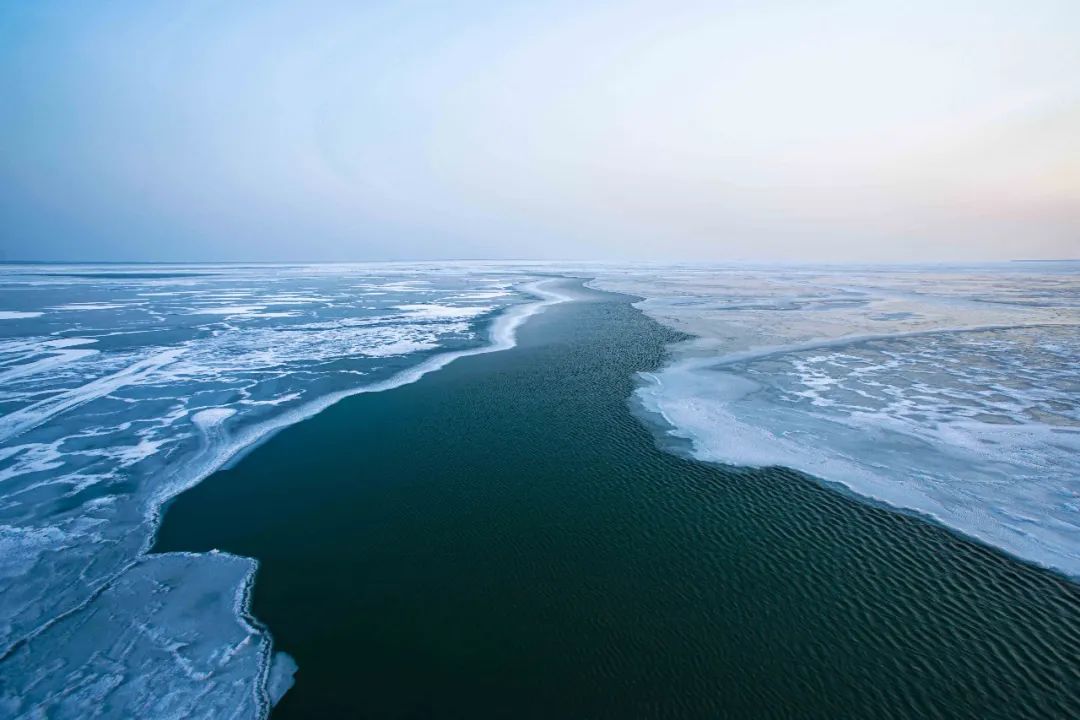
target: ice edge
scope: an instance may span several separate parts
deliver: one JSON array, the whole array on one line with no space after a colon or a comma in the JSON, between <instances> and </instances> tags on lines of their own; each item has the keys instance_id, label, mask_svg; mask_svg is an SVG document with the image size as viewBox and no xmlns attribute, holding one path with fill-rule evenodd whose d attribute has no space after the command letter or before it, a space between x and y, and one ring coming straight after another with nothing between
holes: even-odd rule
<instances>
[{"instance_id":1,"label":"ice edge","mask_svg":"<svg viewBox=\"0 0 1080 720\"><path fill-rule=\"evenodd\" d=\"M572 301L575 297L548 286L573 278L557 277L520 284L514 289L533 296L539 301L510 306L495 317L488 331L488 344L468 349L439 353L382 381L328 394L263 423L249 427L229 438L216 421L202 425L202 451L164 483L160 491L152 497L145 519L150 529L147 540L134 558L115 574L105 578L86 600L48 620L0 650L0 663L12 656L18 649L64 619L81 612L126 573L150 556L167 503L228 464L237 460L282 429L310 418L346 398L365 393L381 392L414 383L460 358L511 349L517 345L517 331L527 319L556 304ZM272 686L281 680L274 677L275 654L271 632L253 615L251 605L252 591L258 568L258 559L233 556L250 562L250 569L235 593L234 612L238 624L261 642L260 665L252 690L261 718L267 718L272 707L292 683L287 683L276 694ZM207 553L165 553L199 558Z\"/></svg>"},{"instance_id":2,"label":"ice edge","mask_svg":"<svg viewBox=\"0 0 1080 720\"><path fill-rule=\"evenodd\" d=\"M496 317L489 330L489 343L479 347L437 354L414 367L406 369L383 381L330 394L264 423L249 428L223 446L214 447L213 428L204 429L209 457L197 461L197 470L187 481L169 488L173 491L158 497L147 520L153 525L150 539L132 565L147 554L155 541L163 512L169 500L197 484L219 469L250 451L282 429L310 418L346 398L361 394L386 391L417 382L426 375L441 369L459 358L513 349L517 342L517 331L527 319L554 305L574 300L572 296L546 287L562 278L531 282L515 288L541 299L537 302L511 306ZM264 640L257 682L253 689L262 718L266 718L280 697L274 698L271 689L274 657L273 640L269 629L254 616L251 605L252 591L258 568L258 559L250 558L252 568L237 592L234 610L239 623ZM102 586L107 587L111 580Z\"/></svg>"},{"instance_id":3,"label":"ice edge","mask_svg":"<svg viewBox=\"0 0 1080 720\"><path fill-rule=\"evenodd\" d=\"M1018 562L1050 572L1074 582L1080 582L1080 572L1062 563L1019 552L1005 544L957 526L939 517L932 511L893 502L847 480L822 476L806 469L781 463L752 464L706 457L700 445L702 441L694 431L683 427L666 413L657 398L661 395L665 376L717 369L740 362L800 351L843 347L878 340L1001 330L1049 327L1076 327L1076 322L1039 322L1029 323L973 325L879 334L858 334L773 346L768 346L710 357L672 358L656 371L637 373L637 386L630 400L634 408L643 415L643 420L657 436L680 440L687 444L665 445L664 450L696 461L736 468L785 467L810 478L822 486L849 496L865 504L921 519L964 539L1002 554ZM633 306L648 316L640 302L633 302ZM694 340L702 338L679 329Z\"/></svg>"}]
</instances>

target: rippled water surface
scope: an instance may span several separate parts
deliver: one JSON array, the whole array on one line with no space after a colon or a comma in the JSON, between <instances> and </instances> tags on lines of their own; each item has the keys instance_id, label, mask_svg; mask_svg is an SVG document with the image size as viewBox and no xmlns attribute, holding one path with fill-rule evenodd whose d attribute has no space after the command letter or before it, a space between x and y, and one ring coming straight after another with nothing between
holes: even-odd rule
<instances>
[{"instance_id":1,"label":"rippled water surface","mask_svg":"<svg viewBox=\"0 0 1080 720\"><path fill-rule=\"evenodd\" d=\"M526 324L515 350L466 359L393 392L353 397L289 429L177 499L164 520L158 550L197 551L219 548L261 560L252 609L299 665L295 686L274 710L274 718L348 717L965 718L1068 718L1080 716L1080 592L1075 585L920 520L857 502L791 470L725 469L664 452L630 403L637 373L662 367L668 343L684 339L632 308L629 297L596 293L581 301L552 307ZM896 349L890 340L843 357L803 354L779 360L800 371L772 390L811 407L823 396L876 411L896 398L863 369L868 356L888 358ZM977 398L950 394L927 401L932 411L962 417L981 411ZM924 358L905 358L899 372L913 386L922 380L923 364L941 365L927 344ZM1006 342L986 356L981 372L993 374L1021 349ZM1019 388L1025 407L1041 408L1037 391ZM818 377L838 378L846 393L824 388Z\"/></svg>"}]
</instances>

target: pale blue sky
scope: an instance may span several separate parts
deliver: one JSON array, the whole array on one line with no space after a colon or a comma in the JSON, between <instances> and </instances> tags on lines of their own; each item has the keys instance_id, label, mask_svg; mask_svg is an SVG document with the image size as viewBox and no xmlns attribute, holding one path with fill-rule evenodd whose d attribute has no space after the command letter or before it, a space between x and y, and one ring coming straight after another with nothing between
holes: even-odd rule
<instances>
[{"instance_id":1,"label":"pale blue sky","mask_svg":"<svg viewBox=\"0 0 1080 720\"><path fill-rule=\"evenodd\" d=\"M175 260L352 260L454 257L691 260L979 260L1080 255L1080 2L1051 0L955 2L268 2L69 2L0 0L0 259Z\"/></svg>"}]
</instances>

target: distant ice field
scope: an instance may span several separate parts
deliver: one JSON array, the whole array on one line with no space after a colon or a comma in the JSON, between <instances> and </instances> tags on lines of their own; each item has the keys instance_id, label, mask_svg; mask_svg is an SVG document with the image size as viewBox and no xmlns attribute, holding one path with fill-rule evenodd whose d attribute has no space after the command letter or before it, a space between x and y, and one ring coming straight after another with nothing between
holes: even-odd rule
<instances>
[{"instance_id":1,"label":"distant ice field","mask_svg":"<svg viewBox=\"0 0 1080 720\"><path fill-rule=\"evenodd\" d=\"M335 266L0 266L0 717L126 717L136 710L154 717L265 717L271 703L289 686L291 660L272 651L270 637L247 612L246 597L255 572L255 561L223 555L147 556L162 504L265 435L350 393L407 383L463 354L512 346L516 327L528 313L558 298L542 289L520 290L529 277L511 270L479 266L381 265Z\"/></svg>"},{"instance_id":2,"label":"distant ice field","mask_svg":"<svg viewBox=\"0 0 1080 720\"><path fill-rule=\"evenodd\" d=\"M723 464L790 467L897 508L913 511L1021 558L1080 579L1080 263L1014 264L972 267L754 268L666 267L601 268L597 273L599 286L645 297L639 306L656 319L695 338L673 347L673 359L663 371L643 378L636 400L659 419L665 435L683 440L695 458Z\"/></svg>"}]
</instances>

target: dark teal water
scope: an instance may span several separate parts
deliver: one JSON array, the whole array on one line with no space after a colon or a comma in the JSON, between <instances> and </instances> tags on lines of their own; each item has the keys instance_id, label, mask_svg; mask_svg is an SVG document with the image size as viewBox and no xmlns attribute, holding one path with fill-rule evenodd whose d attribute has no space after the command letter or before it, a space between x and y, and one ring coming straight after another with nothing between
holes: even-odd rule
<instances>
[{"instance_id":1,"label":"dark teal water","mask_svg":"<svg viewBox=\"0 0 1080 720\"><path fill-rule=\"evenodd\" d=\"M253 610L300 666L296 684L274 712L274 719L325 718L1080 718L1080 588L913 518L863 505L786 470L730 471L664 453L628 407L636 372L659 367L673 335L632 308L627 297L593 293L590 301L558 306L526 323L515 350L463 359L409 387L352 398L281 433L230 469L219 472L172 503L161 531L158 550L223 549L260 559Z\"/></svg>"}]
</instances>

